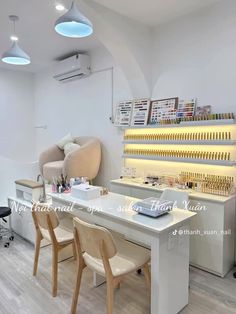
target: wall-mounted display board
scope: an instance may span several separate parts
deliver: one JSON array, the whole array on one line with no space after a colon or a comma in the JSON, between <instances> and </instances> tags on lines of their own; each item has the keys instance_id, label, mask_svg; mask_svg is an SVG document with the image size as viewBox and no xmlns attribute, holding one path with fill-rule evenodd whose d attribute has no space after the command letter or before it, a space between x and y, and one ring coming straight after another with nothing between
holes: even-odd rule
<instances>
[{"instance_id":1,"label":"wall-mounted display board","mask_svg":"<svg viewBox=\"0 0 236 314\"><path fill-rule=\"evenodd\" d=\"M134 100L133 103L133 108L131 122L131 126L143 126L147 125L149 114L150 104L150 100L146 99L141 99L143 100Z\"/></svg>"},{"instance_id":2,"label":"wall-mounted display board","mask_svg":"<svg viewBox=\"0 0 236 314\"><path fill-rule=\"evenodd\" d=\"M124 101L117 104L115 115L115 126L129 126L130 124L132 111L133 101L131 100L127 101Z\"/></svg>"},{"instance_id":3,"label":"wall-mounted display board","mask_svg":"<svg viewBox=\"0 0 236 314\"><path fill-rule=\"evenodd\" d=\"M180 100L178 105L178 109L176 114L176 118L186 118L193 117L195 112L196 104L197 99L192 99L190 100Z\"/></svg>"},{"instance_id":4,"label":"wall-mounted display board","mask_svg":"<svg viewBox=\"0 0 236 314\"><path fill-rule=\"evenodd\" d=\"M157 100L152 101L151 104L150 116L149 120L149 124L156 124L160 123L160 121L168 120L172 120L176 118L176 113L178 105L178 97L174 98L172 98Z\"/></svg>"}]
</instances>

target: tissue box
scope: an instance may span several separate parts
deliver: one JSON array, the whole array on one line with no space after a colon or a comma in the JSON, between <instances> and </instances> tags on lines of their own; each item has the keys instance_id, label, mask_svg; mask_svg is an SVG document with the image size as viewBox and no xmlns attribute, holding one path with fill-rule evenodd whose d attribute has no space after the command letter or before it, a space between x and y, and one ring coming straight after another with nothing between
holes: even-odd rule
<instances>
[{"instance_id":1,"label":"tissue box","mask_svg":"<svg viewBox=\"0 0 236 314\"><path fill-rule=\"evenodd\" d=\"M79 184L81 185L72 186L71 192L71 196L77 198L84 200L89 200L97 198L101 197L100 196L101 187L84 184Z\"/></svg>"}]
</instances>

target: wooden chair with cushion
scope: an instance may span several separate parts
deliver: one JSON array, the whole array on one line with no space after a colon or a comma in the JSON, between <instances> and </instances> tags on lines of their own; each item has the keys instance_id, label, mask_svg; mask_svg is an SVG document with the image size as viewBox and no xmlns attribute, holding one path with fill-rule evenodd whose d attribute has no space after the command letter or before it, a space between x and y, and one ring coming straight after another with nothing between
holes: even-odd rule
<instances>
[{"instance_id":1,"label":"wooden chair with cushion","mask_svg":"<svg viewBox=\"0 0 236 314\"><path fill-rule=\"evenodd\" d=\"M149 251L143 248L126 241L121 238L115 243L111 233L106 229L102 227L86 223L77 218L74 218L74 236L78 259L78 266L76 282L71 309L72 314L76 313L78 298L83 270L86 266L97 273L105 277L106 277L107 289L107 313L112 314L113 310L113 296L115 287L119 286L121 280L124 276L143 267L149 290L151 281L148 263L150 260L150 256Z\"/></svg>"},{"instance_id":2,"label":"wooden chair with cushion","mask_svg":"<svg viewBox=\"0 0 236 314\"><path fill-rule=\"evenodd\" d=\"M37 272L39 255L40 249L41 240L44 239L51 242L52 246L52 294L54 298L57 294L58 268L58 252L67 246L72 245L74 258L76 258L76 254L74 241L73 232L70 232L65 229L60 227L59 219L54 209L48 207L48 204L38 204L33 206L32 210L32 214L36 230L35 256L34 259L33 275L35 276Z\"/></svg>"}]
</instances>

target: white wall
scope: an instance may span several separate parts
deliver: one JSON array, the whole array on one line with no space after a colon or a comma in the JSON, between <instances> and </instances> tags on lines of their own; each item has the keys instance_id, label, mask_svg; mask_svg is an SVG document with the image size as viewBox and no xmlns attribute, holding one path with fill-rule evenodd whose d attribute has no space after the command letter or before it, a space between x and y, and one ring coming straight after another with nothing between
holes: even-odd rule
<instances>
[{"instance_id":1,"label":"white wall","mask_svg":"<svg viewBox=\"0 0 236 314\"><path fill-rule=\"evenodd\" d=\"M152 97L157 98L179 96L185 99L195 97L199 98L199 104L204 105L212 105L214 112L222 112L231 111L236 112L235 101L236 61L235 63L236 49L236 1L232 0L222 1L216 5L197 12L179 19L167 24L163 24L154 30L153 69L153 90Z\"/></svg>"},{"instance_id":2,"label":"white wall","mask_svg":"<svg viewBox=\"0 0 236 314\"><path fill-rule=\"evenodd\" d=\"M0 69L0 108L1 112L0 117L0 156L12 159L24 161L31 161L35 156L35 151L34 140L35 136L34 121L34 107L33 74L16 71L11 71L3 69Z\"/></svg>"},{"instance_id":3,"label":"white wall","mask_svg":"<svg viewBox=\"0 0 236 314\"><path fill-rule=\"evenodd\" d=\"M34 101L33 78L32 74L16 71L11 71L3 69L0 69L0 187L0 204L5 204L7 196L14 194L14 180L24 177L27 178L35 177L35 172L33 168L35 169L35 164L31 163L35 160L35 143L34 114Z\"/></svg>"},{"instance_id":4,"label":"white wall","mask_svg":"<svg viewBox=\"0 0 236 314\"><path fill-rule=\"evenodd\" d=\"M84 13L92 19L94 27L94 33L96 37L112 55L113 59L117 62L124 72L134 97L139 98L150 97L151 79L150 73L151 65L151 53L150 46L151 42L150 38L151 34L151 28L145 25L120 14L103 6L92 0L88 0L84 1L81 1L81 8Z\"/></svg>"},{"instance_id":5,"label":"white wall","mask_svg":"<svg viewBox=\"0 0 236 314\"><path fill-rule=\"evenodd\" d=\"M67 83L59 83L52 78L53 73L53 69L35 75L35 110L36 124L48 126L47 130L38 130L36 139L37 145L37 154L69 132L76 136L84 136L89 135L98 137L102 143L103 154L101 171L96 181L97 184L108 185L111 178L116 178L120 175L121 165L122 143L122 132L113 126L109 119L111 112L111 71L108 71L96 73L87 78ZM114 66L114 103L123 99L130 99L132 96L125 78L119 67L115 66L109 53L103 48L99 48L91 53L92 65L93 72Z\"/></svg>"}]
</instances>

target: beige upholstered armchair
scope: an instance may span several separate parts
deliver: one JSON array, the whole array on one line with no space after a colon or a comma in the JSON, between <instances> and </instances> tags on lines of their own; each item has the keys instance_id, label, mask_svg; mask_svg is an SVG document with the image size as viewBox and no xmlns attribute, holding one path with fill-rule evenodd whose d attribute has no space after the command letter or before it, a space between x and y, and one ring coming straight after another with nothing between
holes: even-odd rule
<instances>
[{"instance_id":1,"label":"beige upholstered armchair","mask_svg":"<svg viewBox=\"0 0 236 314\"><path fill-rule=\"evenodd\" d=\"M56 145L52 146L40 154L39 163L40 171L44 178L49 181L52 181L53 178L59 178L61 174L66 175L68 179L78 177L84 176L91 180L95 178L99 170L101 159L101 146L99 140L95 138L91 137L76 137L73 141L81 146L65 156L64 151Z\"/></svg>"}]
</instances>

